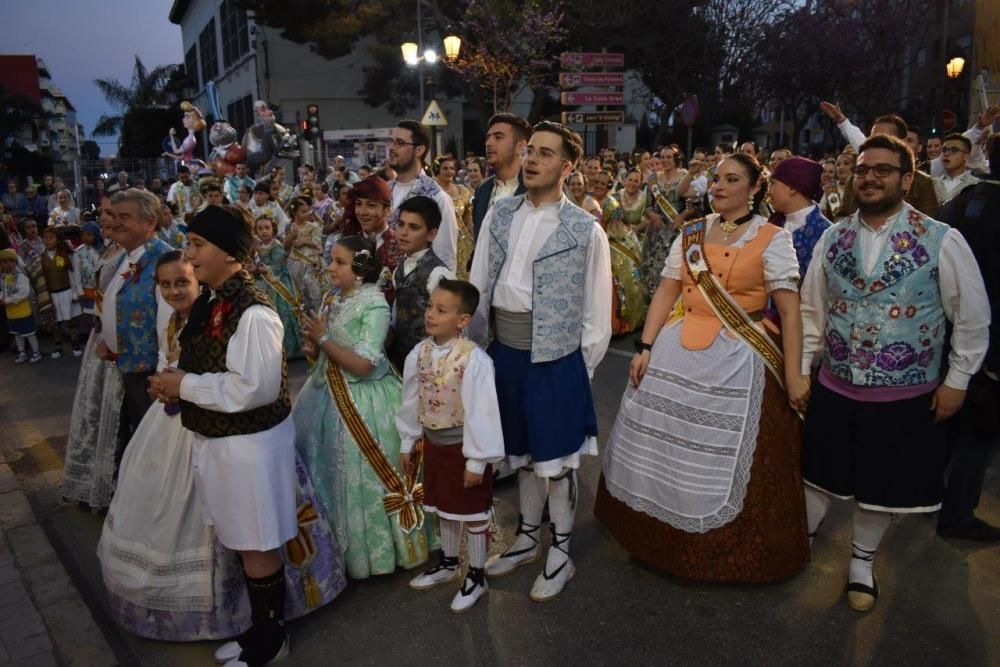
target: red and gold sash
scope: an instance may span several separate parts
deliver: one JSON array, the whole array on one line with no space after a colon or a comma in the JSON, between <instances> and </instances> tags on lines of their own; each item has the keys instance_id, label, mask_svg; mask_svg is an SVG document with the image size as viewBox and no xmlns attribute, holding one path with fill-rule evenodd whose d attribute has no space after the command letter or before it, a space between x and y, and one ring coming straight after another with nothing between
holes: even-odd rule
<instances>
[{"instance_id":1,"label":"red and gold sash","mask_svg":"<svg viewBox=\"0 0 1000 667\"><path fill-rule=\"evenodd\" d=\"M405 534L423 527L424 517L422 506L424 498L424 488L415 475L407 474L404 480L392 465L360 414L351 394L346 380L340 367L331 360L327 359L327 383L331 395L347 428L365 459L380 481L386 492L383 498L385 509L390 516L398 513L399 526ZM417 470L422 454L422 440L416 444L412 453Z\"/></svg>"},{"instance_id":2,"label":"red and gold sash","mask_svg":"<svg viewBox=\"0 0 1000 667\"><path fill-rule=\"evenodd\" d=\"M707 221L703 218L691 222L684 226L682 233L682 245L684 258L690 275L715 314L732 334L750 346L762 359L780 386L784 391L784 365L782 352L768 335L759 329L745 309L736 302L715 277L708 263L708 257L704 247L707 228Z\"/></svg>"}]
</instances>

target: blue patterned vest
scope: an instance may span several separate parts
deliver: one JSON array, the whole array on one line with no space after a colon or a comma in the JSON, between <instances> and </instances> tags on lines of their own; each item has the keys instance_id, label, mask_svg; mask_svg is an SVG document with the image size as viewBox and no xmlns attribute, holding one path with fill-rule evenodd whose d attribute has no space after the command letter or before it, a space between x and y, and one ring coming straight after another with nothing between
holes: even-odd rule
<instances>
[{"instance_id":1,"label":"blue patterned vest","mask_svg":"<svg viewBox=\"0 0 1000 667\"><path fill-rule=\"evenodd\" d=\"M592 215L573 204L564 196L558 208L559 226L546 241L533 262L532 325L531 362L540 363L560 359L579 349L581 344L587 254L594 225L598 224ZM511 228L515 212L524 203L525 195L499 199L494 204L490 232L488 285L481 295L488 313L492 303L493 291L508 254Z\"/></svg>"},{"instance_id":2,"label":"blue patterned vest","mask_svg":"<svg viewBox=\"0 0 1000 667\"><path fill-rule=\"evenodd\" d=\"M929 218L905 203L903 210L889 222L888 239L871 276L865 274L860 244L856 242L861 219L858 212L828 230L823 239L826 251L823 265L826 275L828 308L825 331L824 365L838 377L855 385L875 387L917 385L936 381L939 375L946 325L938 283L940 246L949 226Z\"/></svg>"},{"instance_id":3,"label":"blue patterned vest","mask_svg":"<svg viewBox=\"0 0 1000 667\"><path fill-rule=\"evenodd\" d=\"M145 243L145 251L138 261L130 277L126 278L116 296L116 325L118 344L118 365L123 373L149 372L157 370L158 344L156 331L157 309L155 267L158 257L173 249L157 237ZM127 254L116 269L121 274L129 269Z\"/></svg>"},{"instance_id":4,"label":"blue patterned vest","mask_svg":"<svg viewBox=\"0 0 1000 667\"><path fill-rule=\"evenodd\" d=\"M417 176L414 183L409 192L402 201L405 201L416 196L425 196L433 199L442 189L436 181L421 170ZM391 212L388 221L389 228L393 230L397 229L399 220L399 211L397 206ZM389 183L391 190L394 190L397 182L394 180Z\"/></svg>"},{"instance_id":5,"label":"blue patterned vest","mask_svg":"<svg viewBox=\"0 0 1000 667\"><path fill-rule=\"evenodd\" d=\"M831 221L824 216L818 206L814 206L808 215L805 224L800 227L793 232L793 244L798 260L800 272L800 278L804 280L815 246L819 241L826 229L831 225Z\"/></svg>"}]
</instances>

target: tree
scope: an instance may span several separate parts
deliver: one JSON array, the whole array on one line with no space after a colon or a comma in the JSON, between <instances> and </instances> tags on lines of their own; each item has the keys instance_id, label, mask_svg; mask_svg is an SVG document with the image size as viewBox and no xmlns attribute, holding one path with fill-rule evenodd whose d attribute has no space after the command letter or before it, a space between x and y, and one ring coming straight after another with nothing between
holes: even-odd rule
<instances>
[{"instance_id":1,"label":"tree","mask_svg":"<svg viewBox=\"0 0 1000 667\"><path fill-rule=\"evenodd\" d=\"M4 86L0 83L0 146L6 146L17 138L26 129L30 129L35 135L35 122L48 116L39 105L23 96L8 94Z\"/></svg>"},{"instance_id":2,"label":"tree","mask_svg":"<svg viewBox=\"0 0 1000 667\"><path fill-rule=\"evenodd\" d=\"M91 140L87 140L83 142L82 141L80 150L82 159L87 160L99 160L101 151L100 146L97 142Z\"/></svg>"},{"instance_id":3,"label":"tree","mask_svg":"<svg viewBox=\"0 0 1000 667\"><path fill-rule=\"evenodd\" d=\"M116 80L98 79L94 82L110 105L120 111L120 115L110 116L103 113L91 134L97 136L111 136L121 133L125 126L127 115L134 110L156 108L164 109L169 107L171 100L171 94L166 85L181 67L177 65L162 65L149 70L143 63L137 54L131 80L128 86Z\"/></svg>"}]
</instances>

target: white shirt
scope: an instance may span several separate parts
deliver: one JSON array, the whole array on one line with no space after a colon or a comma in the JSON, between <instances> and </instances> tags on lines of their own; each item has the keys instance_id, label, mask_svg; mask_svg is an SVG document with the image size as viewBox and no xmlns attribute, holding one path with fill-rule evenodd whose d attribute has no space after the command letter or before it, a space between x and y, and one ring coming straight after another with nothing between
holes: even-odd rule
<instances>
[{"instance_id":1,"label":"white shirt","mask_svg":"<svg viewBox=\"0 0 1000 667\"><path fill-rule=\"evenodd\" d=\"M117 295L124 283L124 279L121 275L130 263L134 264L138 262L146 251L144 243L123 256L116 266L109 264L102 270L114 270L115 274L104 293L101 317L102 330L101 334L107 348L113 353L118 352L116 299Z\"/></svg>"},{"instance_id":2,"label":"white shirt","mask_svg":"<svg viewBox=\"0 0 1000 667\"><path fill-rule=\"evenodd\" d=\"M519 180L516 173L514 177L505 181L495 176L494 183L490 199L489 206L491 208L497 199L513 196L516 192L519 185Z\"/></svg>"},{"instance_id":3,"label":"white shirt","mask_svg":"<svg viewBox=\"0 0 1000 667\"><path fill-rule=\"evenodd\" d=\"M177 181L170 186L167 196L167 201L175 204L180 208L179 212L181 216L187 213L195 213L195 199L194 195L196 191L194 183L191 185L186 185L180 181Z\"/></svg>"},{"instance_id":4,"label":"white shirt","mask_svg":"<svg viewBox=\"0 0 1000 667\"><path fill-rule=\"evenodd\" d=\"M428 294L434 290L442 278L454 279L454 274L446 265L433 268L429 276L426 287ZM409 275L412 271L416 269L419 262L427 253L430 248L427 248L414 254L405 256L403 263L403 277ZM393 277L395 284L395 274Z\"/></svg>"},{"instance_id":5,"label":"white shirt","mask_svg":"<svg viewBox=\"0 0 1000 667\"><path fill-rule=\"evenodd\" d=\"M450 196L439 187L432 198L438 205L442 218L438 233L432 244L435 253L448 268L455 272L457 264L457 252L458 224L454 204ZM392 211L397 210L400 204L406 199L416 182L416 179L406 183L391 181L392 195Z\"/></svg>"},{"instance_id":6,"label":"white shirt","mask_svg":"<svg viewBox=\"0 0 1000 667\"><path fill-rule=\"evenodd\" d=\"M265 306L255 305L250 307L241 315L236 331L227 344L225 372L195 374L187 373L182 380L180 388L180 398L210 410L226 413L239 413L273 403L280 395L284 328L275 310Z\"/></svg>"},{"instance_id":7,"label":"white shirt","mask_svg":"<svg viewBox=\"0 0 1000 667\"><path fill-rule=\"evenodd\" d=\"M564 195L560 202L547 203L537 207L526 198L514 214L510 232L508 254L495 284L492 299L492 306L513 312L531 312L533 289L533 263L542 247L559 225L558 211L561 202L566 200ZM592 228L585 269L584 304L582 322L581 351L590 376L603 358L611 338L612 287L610 251L607 235L595 219ZM488 286L490 261L489 256L491 233L481 233L477 242L469 279L482 293ZM477 332L483 333L490 315L481 308L475 319ZM492 207L484 217L482 229L488 230L494 213Z\"/></svg>"},{"instance_id":8,"label":"white shirt","mask_svg":"<svg viewBox=\"0 0 1000 667\"><path fill-rule=\"evenodd\" d=\"M950 229L945 233L940 247L939 264L939 286L944 314L953 325L949 358L949 369L944 383L950 387L961 390L967 389L971 376L976 373L984 361L989 343L990 305L976 259L964 238L956 229ZM827 280L824 259L831 233L836 234L839 227L835 225L826 230L814 249L813 257L801 289L801 298L803 321L803 346L802 373L808 375L815 356L824 349L825 323L828 306ZM857 243L859 244L865 273L871 274L890 236L893 219L888 219L877 232L862 222L858 227ZM913 208L905 204L899 215L906 215Z\"/></svg>"},{"instance_id":9,"label":"white shirt","mask_svg":"<svg viewBox=\"0 0 1000 667\"><path fill-rule=\"evenodd\" d=\"M973 185L979 182L979 179L973 175L970 171L966 170L954 177L949 176L946 172L942 175L933 177L936 196L942 205L961 192L966 186Z\"/></svg>"},{"instance_id":10,"label":"white shirt","mask_svg":"<svg viewBox=\"0 0 1000 667\"><path fill-rule=\"evenodd\" d=\"M701 198L708 192L708 179L705 174L701 174L690 180L689 190L692 194L693 197Z\"/></svg>"},{"instance_id":11,"label":"white shirt","mask_svg":"<svg viewBox=\"0 0 1000 667\"><path fill-rule=\"evenodd\" d=\"M506 456L492 361L484 351L477 347L472 350L461 383L461 397L464 414L462 452L466 460L466 470L476 474L483 474L488 463L500 461ZM423 428L419 421L420 402L419 398L420 380L417 366L419 353L425 343L421 342L407 355L404 367L401 404L396 414L396 424L401 440L400 453L410 453L416 440L423 436ZM432 346L431 356L435 364L453 349L456 339L439 346L429 339Z\"/></svg>"},{"instance_id":12,"label":"white shirt","mask_svg":"<svg viewBox=\"0 0 1000 667\"><path fill-rule=\"evenodd\" d=\"M794 234L797 230L801 228L806 224L808 217L816 207L814 203L794 212L785 214L785 221L783 229L790 234Z\"/></svg>"},{"instance_id":13,"label":"white shirt","mask_svg":"<svg viewBox=\"0 0 1000 667\"><path fill-rule=\"evenodd\" d=\"M985 130L976 124L964 132L963 136L969 139L973 146L967 165L968 169L978 169L989 170L989 163L979 142ZM857 151L868 137L855 125L845 118L838 126L845 140ZM929 169L930 175L935 177L945 174L945 168L940 156L930 161Z\"/></svg>"}]
</instances>

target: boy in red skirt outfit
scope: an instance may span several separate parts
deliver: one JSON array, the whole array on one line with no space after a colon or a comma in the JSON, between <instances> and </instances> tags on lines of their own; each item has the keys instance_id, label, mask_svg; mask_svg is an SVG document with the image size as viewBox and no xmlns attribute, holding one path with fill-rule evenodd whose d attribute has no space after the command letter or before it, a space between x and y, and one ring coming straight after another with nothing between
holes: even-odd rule
<instances>
[{"instance_id":1,"label":"boy in red skirt outfit","mask_svg":"<svg viewBox=\"0 0 1000 667\"><path fill-rule=\"evenodd\" d=\"M492 361L488 355L461 335L478 306L479 292L472 284L464 281L442 279L431 295L425 315L426 338L409 353L405 360L401 408L397 411L396 422L401 438L401 467L409 473L415 465L410 454L417 440L423 437L425 466L425 510L438 513L442 543L442 557L439 564L410 581L410 586L418 591L460 579L458 555L462 524L467 524L470 566L461 587L451 603L452 612L461 612L471 608L488 589L484 571L488 546L487 532L492 504L492 463L500 461L505 453Z\"/></svg>"}]
</instances>

